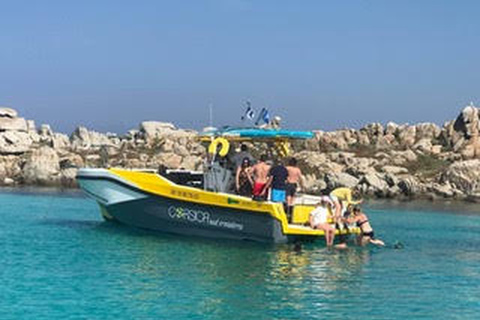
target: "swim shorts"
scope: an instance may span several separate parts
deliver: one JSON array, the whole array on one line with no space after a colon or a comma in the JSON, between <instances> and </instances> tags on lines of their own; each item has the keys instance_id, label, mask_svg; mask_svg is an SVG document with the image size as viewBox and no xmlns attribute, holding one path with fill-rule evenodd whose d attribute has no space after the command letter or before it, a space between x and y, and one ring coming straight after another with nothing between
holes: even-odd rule
<instances>
[{"instance_id":1,"label":"swim shorts","mask_svg":"<svg viewBox=\"0 0 480 320\"><path fill-rule=\"evenodd\" d=\"M271 192L271 201L276 202L285 202L286 197L286 193L285 190L276 189L272 189Z\"/></svg>"},{"instance_id":2,"label":"swim shorts","mask_svg":"<svg viewBox=\"0 0 480 320\"><path fill-rule=\"evenodd\" d=\"M264 190L266 183L255 182L254 185L252 194L254 195L252 196L260 196Z\"/></svg>"},{"instance_id":3,"label":"swim shorts","mask_svg":"<svg viewBox=\"0 0 480 320\"><path fill-rule=\"evenodd\" d=\"M296 194L297 184L295 183L287 183L286 186L286 195L289 196L294 196Z\"/></svg>"}]
</instances>

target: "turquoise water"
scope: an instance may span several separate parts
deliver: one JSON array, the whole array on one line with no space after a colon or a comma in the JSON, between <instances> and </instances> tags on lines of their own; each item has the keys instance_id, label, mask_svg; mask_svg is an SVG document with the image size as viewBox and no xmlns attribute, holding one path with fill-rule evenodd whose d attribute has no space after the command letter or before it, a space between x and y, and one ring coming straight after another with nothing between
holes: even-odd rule
<instances>
[{"instance_id":1,"label":"turquoise water","mask_svg":"<svg viewBox=\"0 0 480 320\"><path fill-rule=\"evenodd\" d=\"M404 249L384 248L354 248L344 251L328 250L321 244L305 244L300 252L295 252L291 245L264 245L252 243L205 240L153 234L101 222L96 204L75 192L65 193L46 192L40 193L3 191L0 195L0 254L2 261L0 268L0 319L327 319L479 319L480 306L480 214L476 213L477 206L454 206L431 209L429 204L369 203L370 218L378 235L390 245L398 241L404 244Z\"/></svg>"}]
</instances>

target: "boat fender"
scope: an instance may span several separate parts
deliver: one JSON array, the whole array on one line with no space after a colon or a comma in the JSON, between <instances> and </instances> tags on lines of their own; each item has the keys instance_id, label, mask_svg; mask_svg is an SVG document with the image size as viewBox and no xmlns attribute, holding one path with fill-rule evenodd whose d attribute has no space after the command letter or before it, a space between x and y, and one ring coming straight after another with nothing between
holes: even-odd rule
<instances>
[{"instance_id":1,"label":"boat fender","mask_svg":"<svg viewBox=\"0 0 480 320\"><path fill-rule=\"evenodd\" d=\"M224 157L228 154L229 149L230 145L228 141L224 138L218 137L212 141L208 149L208 152L213 155L215 155L217 152L217 148L220 143L221 147L221 148L219 152L218 153L219 156Z\"/></svg>"},{"instance_id":2,"label":"boat fender","mask_svg":"<svg viewBox=\"0 0 480 320\"><path fill-rule=\"evenodd\" d=\"M284 157L288 156L290 152L289 143L287 142L278 142L277 145L277 150L282 157Z\"/></svg>"}]
</instances>

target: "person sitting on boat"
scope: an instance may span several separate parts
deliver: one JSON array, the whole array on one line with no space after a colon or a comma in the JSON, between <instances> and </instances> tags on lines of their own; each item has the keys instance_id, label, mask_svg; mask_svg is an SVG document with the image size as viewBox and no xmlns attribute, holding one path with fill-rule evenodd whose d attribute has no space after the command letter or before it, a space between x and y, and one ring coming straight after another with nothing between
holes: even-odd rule
<instances>
[{"instance_id":1,"label":"person sitting on boat","mask_svg":"<svg viewBox=\"0 0 480 320\"><path fill-rule=\"evenodd\" d=\"M248 146L245 144L241 144L240 151L241 152L239 152L233 156L232 160L235 166L235 170L242 165L244 159L247 157L252 165L255 161L255 160L248 150Z\"/></svg>"},{"instance_id":2,"label":"person sitting on boat","mask_svg":"<svg viewBox=\"0 0 480 320\"><path fill-rule=\"evenodd\" d=\"M375 238L373 229L366 214L362 212L361 208L359 206L355 206L352 211L353 211L353 215L347 219L351 223L355 223L361 230L361 234L358 239L359 244L363 246L370 243L380 246L384 246L386 244L381 240Z\"/></svg>"},{"instance_id":3,"label":"person sitting on boat","mask_svg":"<svg viewBox=\"0 0 480 320\"><path fill-rule=\"evenodd\" d=\"M334 241L335 233L335 228L328 223L328 219L331 211L331 205L332 203L324 199L322 199L317 205L315 209L311 211L309 220L311 228L316 229L324 230L325 234L325 240L327 246L332 246Z\"/></svg>"},{"instance_id":4,"label":"person sitting on boat","mask_svg":"<svg viewBox=\"0 0 480 320\"><path fill-rule=\"evenodd\" d=\"M247 157L245 157L240 165L237 169L236 174L236 188L237 194L244 196L251 197L253 188L252 169L250 159Z\"/></svg>"},{"instance_id":5,"label":"person sitting on boat","mask_svg":"<svg viewBox=\"0 0 480 320\"><path fill-rule=\"evenodd\" d=\"M266 153L260 156L259 162L253 166L254 185L253 188L253 198L256 200L266 200L267 194L266 186L268 179L268 174L271 166L265 162L268 160Z\"/></svg>"},{"instance_id":6,"label":"person sitting on boat","mask_svg":"<svg viewBox=\"0 0 480 320\"><path fill-rule=\"evenodd\" d=\"M302 181L302 174L301 170L297 165L297 161L295 158L291 158L287 167L288 174L286 188L287 204L288 210L291 214L293 208L295 197L296 192L298 187Z\"/></svg>"},{"instance_id":7,"label":"person sitting on boat","mask_svg":"<svg viewBox=\"0 0 480 320\"><path fill-rule=\"evenodd\" d=\"M276 202L285 202L286 198L286 181L288 176L288 172L281 160L277 160L275 165L271 167L269 171L268 176L267 188L271 188L271 201Z\"/></svg>"}]
</instances>

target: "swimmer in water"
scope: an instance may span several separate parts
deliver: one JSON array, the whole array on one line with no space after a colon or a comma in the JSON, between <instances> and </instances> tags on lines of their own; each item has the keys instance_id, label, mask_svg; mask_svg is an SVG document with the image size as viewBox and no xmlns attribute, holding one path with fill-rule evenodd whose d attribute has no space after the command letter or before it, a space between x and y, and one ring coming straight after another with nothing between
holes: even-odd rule
<instances>
[{"instance_id":1,"label":"swimmer in water","mask_svg":"<svg viewBox=\"0 0 480 320\"><path fill-rule=\"evenodd\" d=\"M359 237L359 243L363 246L369 243L380 246L385 246L385 244L381 239L376 239L374 235L374 231L370 223L366 214L361 211L360 207L356 206L353 209L353 215L347 219L349 223L355 223L361 230L361 234Z\"/></svg>"}]
</instances>

